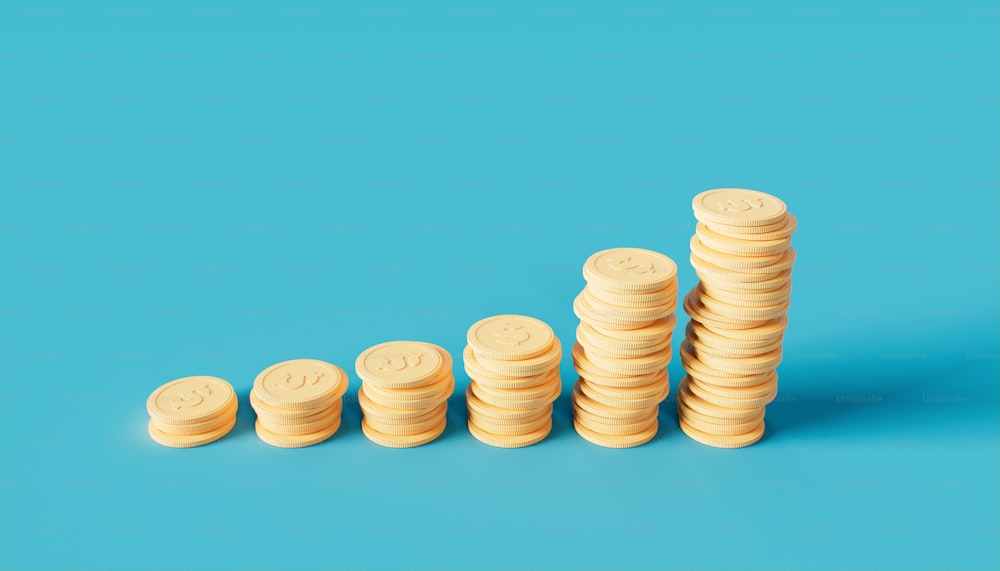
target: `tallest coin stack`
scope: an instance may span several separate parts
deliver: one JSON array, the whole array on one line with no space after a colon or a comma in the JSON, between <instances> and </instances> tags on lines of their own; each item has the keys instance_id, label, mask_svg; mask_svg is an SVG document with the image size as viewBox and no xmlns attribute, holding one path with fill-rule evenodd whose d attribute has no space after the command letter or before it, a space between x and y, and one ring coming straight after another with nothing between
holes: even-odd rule
<instances>
[{"instance_id":1,"label":"tallest coin stack","mask_svg":"<svg viewBox=\"0 0 1000 571\"><path fill-rule=\"evenodd\" d=\"M691 244L691 262L701 282L685 297L684 307L691 319L686 330L686 339L681 348L681 357L687 376L681 381L678 392L678 412L680 427L691 438L704 444L724 448L738 448L756 443L764 434L764 407L775 398L777 390L776 367L781 359L781 348L791 287L791 269L796 254L789 244L797 222L780 199L758 191L739 189L717 189L700 193L693 200L694 213L699 222Z\"/></svg>"}]
</instances>

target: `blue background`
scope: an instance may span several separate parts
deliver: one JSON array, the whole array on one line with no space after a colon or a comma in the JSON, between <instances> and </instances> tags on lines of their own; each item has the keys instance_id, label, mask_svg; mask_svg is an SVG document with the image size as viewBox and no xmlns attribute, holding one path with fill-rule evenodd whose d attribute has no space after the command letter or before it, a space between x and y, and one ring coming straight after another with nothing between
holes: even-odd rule
<instances>
[{"instance_id":1,"label":"blue background","mask_svg":"<svg viewBox=\"0 0 1000 571\"><path fill-rule=\"evenodd\" d=\"M996 2L706 3L531 3L109 2L5 1L0 12L2 39L2 271L1 566L5 569L581 569L996 569L998 565L998 14ZM353 375L342 431L323 445L301 450L273 449L256 439L246 397L256 372L279 360L314 356L351 369L357 353L380 341L417 338L445 346L459 361L468 325L491 313L525 313L548 321L568 348L577 322L570 307L588 254L611 246L639 246L661 251L678 260L681 291L697 283L687 260L693 194L718 186L747 186L780 195L799 218L793 300L778 401L768 407L766 439L750 449L727 451L700 446L678 431L673 397L662 406L660 436L648 446L622 452L591 446L572 431L568 390L575 378L567 351L553 434L541 446L511 451L481 446L466 431L461 367L444 438L416 450L383 450L362 437ZM162 448L147 439L144 400L153 387L193 373L230 379L242 398L238 428L219 443L187 451ZM675 382L683 373L677 358L669 370Z\"/></svg>"}]
</instances>

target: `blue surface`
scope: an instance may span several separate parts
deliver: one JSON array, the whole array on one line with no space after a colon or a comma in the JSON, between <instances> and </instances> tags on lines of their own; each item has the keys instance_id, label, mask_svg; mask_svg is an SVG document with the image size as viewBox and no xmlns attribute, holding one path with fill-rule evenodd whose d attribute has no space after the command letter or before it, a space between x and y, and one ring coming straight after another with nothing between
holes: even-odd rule
<instances>
[{"instance_id":1,"label":"blue surface","mask_svg":"<svg viewBox=\"0 0 1000 571\"><path fill-rule=\"evenodd\" d=\"M694 3L388 3L327 5L319 2L5 2L0 10L2 137L0 508L2 569L987 569L998 569L998 48L996 2L798 4ZM679 261L682 292L696 284L687 260L694 193L732 184L782 196L799 219L795 284L778 401L769 407L766 439L748 450L720 451L692 442L677 429L673 398L662 407L660 436L648 446L619 452L591 446L572 431L568 394L557 403L554 434L539 447L505 452L481 445L466 432L463 398L454 397L444 438L417 450L383 450L362 437L357 402L349 399L341 434L314 449L275 450L256 439L246 398L254 375L272 362L301 356L325 359L350 369L360 350L389 339L438 342L459 358L468 325L487 315L510 311L544 318L568 347L576 324L570 302L583 285L580 265L596 249L627 245L657 249ZM230 379L242 397L238 429L219 443L185 452L158 447L146 436L144 399L159 383L195 373ZM561 366L566 389L575 381L568 354Z\"/></svg>"}]
</instances>

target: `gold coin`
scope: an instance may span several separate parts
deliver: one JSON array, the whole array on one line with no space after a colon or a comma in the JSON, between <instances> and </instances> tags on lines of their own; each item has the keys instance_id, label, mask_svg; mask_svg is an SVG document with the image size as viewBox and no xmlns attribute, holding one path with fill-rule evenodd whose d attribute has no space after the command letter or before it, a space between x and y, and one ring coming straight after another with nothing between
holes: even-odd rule
<instances>
[{"instance_id":1,"label":"gold coin","mask_svg":"<svg viewBox=\"0 0 1000 571\"><path fill-rule=\"evenodd\" d=\"M364 420L371 429L378 433L388 436L409 436L424 433L436 427L442 422L446 415L447 410L446 406L443 408L439 407L426 416L412 421L406 424L382 423L379 418L371 415L365 415Z\"/></svg>"},{"instance_id":2,"label":"gold coin","mask_svg":"<svg viewBox=\"0 0 1000 571\"><path fill-rule=\"evenodd\" d=\"M485 394L498 399L530 402L539 399L549 397L555 391L561 390L561 380L558 373L558 370L554 370L545 384L531 387L521 388L509 388L499 389L486 384L481 383L474 378L470 379L470 383L473 387L473 391L478 395Z\"/></svg>"},{"instance_id":3,"label":"gold coin","mask_svg":"<svg viewBox=\"0 0 1000 571\"><path fill-rule=\"evenodd\" d=\"M702 242L696 233L689 241L690 250L696 253L701 258L719 267L738 272L746 271L752 273L754 269L770 267L782 261L787 249L775 254L756 256L743 256L723 253L711 249Z\"/></svg>"},{"instance_id":4,"label":"gold coin","mask_svg":"<svg viewBox=\"0 0 1000 571\"><path fill-rule=\"evenodd\" d=\"M649 413L649 409L637 409L633 410L620 408L607 405L597 402L583 394L577 385L572 394L572 403L577 407L596 417L618 421L625 423L634 422L646 417Z\"/></svg>"},{"instance_id":5,"label":"gold coin","mask_svg":"<svg viewBox=\"0 0 1000 571\"><path fill-rule=\"evenodd\" d=\"M627 387L622 387L610 386L590 380L584 377L580 377L579 381L586 383L591 391L600 393L610 397L625 398L631 399L652 397L661 394L665 388L668 394L670 386L667 369L663 369L655 374L652 381L646 384Z\"/></svg>"},{"instance_id":6,"label":"gold coin","mask_svg":"<svg viewBox=\"0 0 1000 571\"><path fill-rule=\"evenodd\" d=\"M689 260L694 268L697 276L703 281L717 284L724 284L728 287L735 288L761 288L765 287L756 284L766 284L768 290L775 284L786 278L790 278L790 272L786 275L782 273L789 270L788 266L782 270L767 268L752 272L741 271L737 272L717 265L699 256L697 252L691 252Z\"/></svg>"},{"instance_id":7,"label":"gold coin","mask_svg":"<svg viewBox=\"0 0 1000 571\"><path fill-rule=\"evenodd\" d=\"M390 435L379 432L370 427L364 419L362 421L362 431L369 440L381 446L392 448L410 448L424 445L431 442L439 437L445 430L447 424L447 420L445 416L438 425L424 432L410 435Z\"/></svg>"},{"instance_id":8,"label":"gold coin","mask_svg":"<svg viewBox=\"0 0 1000 571\"><path fill-rule=\"evenodd\" d=\"M175 434L163 431L151 420L148 425L148 431L150 436L155 442L164 446L175 448L189 448L201 446L219 440L231 431L236 422L236 416L232 415L223 425L204 433L196 434Z\"/></svg>"},{"instance_id":9,"label":"gold coin","mask_svg":"<svg viewBox=\"0 0 1000 571\"><path fill-rule=\"evenodd\" d=\"M708 224L715 223L741 227L764 226L778 223L785 218L787 211L785 204L776 197L756 190L733 188L719 188L700 193L694 197L692 204L697 219Z\"/></svg>"},{"instance_id":10,"label":"gold coin","mask_svg":"<svg viewBox=\"0 0 1000 571\"><path fill-rule=\"evenodd\" d=\"M470 412L474 412L482 416L500 420L519 420L536 418L540 410L547 410L551 411L551 404L535 409L513 409L495 406L482 401L473 391L471 385L466 388L466 398L467 406Z\"/></svg>"},{"instance_id":11,"label":"gold coin","mask_svg":"<svg viewBox=\"0 0 1000 571\"><path fill-rule=\"evenodd\" d=\"M257 406L255 409L256 416L267 424L294 425L311 422L317 419L333 413L340 414L343 408L343 403L342 399L338 399L329 405L319 409L302 409L302 411L311 413L309 414L292 417L280 414L271 414L271 411Z\"/></svg>"},{"instance_id":12,"label":"gold coin","mask_svg":"<svg viewBox=\"0 0 1000 571\"><path fill-rule=\"evenodd\" d=\"M485 358L477 355L476 360L478 365L489 372L500 375L516 375L526 377L536 376L558 367L562 356L561 344L556 340L546 353L532 358L515 361L503 361Z\"/></svg>"},{"instance_id":13,"label":"gold coin","mask_svg":"<svg viewBox=\"0 0 1000 571\"><path fill-rule=\"evenodd\" d=\"M314 418L302 421L292 424L270 423L258 416L257 420L266 430L276 435L285 436L294 436L314 433L330 427L334 421L340 419L341 414L339 410L333 410Z\"/></svg>"},{"instance_id":14,"label":"gold coin","mask_svg":"<svg viewBox=\"0 0 1000 571\"><path fill-rule=\"evenodd\" d=\"M593 311L600 316L600 321L612 321L620 318L648 323L667 317L675 310L676 303L668 305L659 305L648 307L630 307L611 304L594 296L591 288L585 288L579 294Z\"/></svg>"},{"instance_id":15,"label":"gold coin","mask_svg":"<svg viewBox=\"0 0 1000 571\"><path fill-rule=\"evenodd\" d=\"M790 298L791 290L791 281L776 289L771 291L741 294L715 288L704 282L700 282L696 289L700 297L707 296L732 305L752 307L770 305L774 305Z\"/></svg>"},{"instance_id":16,"label":"gold coin","mask_svg":"<svg viewBox=\"0 0 1000 571\"><path fill-rule=\"evenodd\" d=\"M366 414L376 415L383 419L390 420L404 420L411 419L423 416L429 412L429 408L421 409L404 409L380 404L370 399L363 384L359 389L358 398L361 409Z\"/></svg>"},{"instance_id":17,"label":"gold coin","mask_svg":"<svg viewBox=\"0 0 1000 571\"><path fill-rule=\"evenodd\" d=\"M467 335L468 344L479 355L485 358L499 360L515 360L528 359L545 354L550 350L555 340L554 332L546 323L531 317L520 315L498 315L481 320L471 326Z\"/></svg>"},{"instance_id":18,"label":"gold coin","mask_svg":"<svg viewBox=\"0 0 1000 571\"><path fill-rule=\"evenodd\" d=\"M521 417L515 418L499 418L478 412L478 408L468 407L468 419L474 419L478 423L483 425L510 426L518 426L536 423L541 419L552 417L553 408L551 404L534 411L520 411L524 413Z\"/></svg>"},{"instance_id":19,"label":"gold coin","mask_svg":"<svg viewBox=\"0 0 1000 571\"><path fill-rule=\"evenodd\" d=\"M629 410L640 409L647 409L657 405L665 399L669 393L669 384L664 384L661 388L660 392L654 395L644 397L610 396L604 392L594 390L592 385L583 380L577 382L581 393L596 402L612 407Z\"/></svg>"},{"instance_id":20,"label":"gold coin","mask_svg":"<svg viewBox=\"0 0 1000 571\"><path fill-rule=\"evenodd\" d=\"M718 316L724 316L728 319L743 321L762 322L785 315L789 307L790 301L787 297L778 303L765 305L757 307L749 307L730 304L700 293L697 288L688 293L692 304L698 307L699 311Z\"/></svg>"},{"instance_id":21,"label":"gold coin","mask_svg":"<svg viewBox=\"0 0 1000 571\"><path fill-rule=\"evenodd\" d=\"M455 384L453 376L449 376L438 384L437 392L420 399L407 398L403 399L398 398L393 389L383 389L373 385L365 386L365 393L369 401L381 406L399 410L426 410L434 408L451 397L454 391Z\"/></svg>"},{"instance_id":22,"label":"gold coin","mask_svg":"<svg viewBox=\"0 0 1000 571\"><path fill-rule=\"evenodd\" d=\"M677 299L677 282L674 278L666 288L643 294L626 294L611 292L588 284L585 289L596 299L610 305L631 308L671 307L676 305Z\"/></svg>"},{"instance_id":23,"label":"gold coin","mask_svg":"<svg viewBox=\"0 0 1000 571\"><path fill-rule=\"evenodd\" d=\"M573 301L573 312L580 320L605 329L630 330L643 328L652 324L657 320L646 320L631 318L626 315L615 314L595 307L590 304L583 290Z\"/></svg>"},{"instance_id":24,"label":"gold coin","mask_svg":"<svg viewBox=\"0 0 1000 571\"><path fill-rule=\"evenodd\" d=\"M596 349L635 351L647 349L658 346L664 342L669 342L672 337L672 332L667 332L660 337L644 340L632 341L619 339L610 337L599 331L589 324L584 322L580 322L576 330L576 336L577 340Z\"/></svg>"},{"instance_id":25,"label":"gold coin","mask_svg":"<svg viewBox=\"0 0 1000 571\"><path fill-rule=\"evenodd\" d=\"M711 330L694 320L690 320L685 331L687 337L701 344L719 348L732 348L737 350L772 349L774 345L781 343L784 333L783 329L768 335L761 336L757 339L740 339L727 336L728 331L718 333Z\"/></svg>"},{"instance_id":26,"label":"gold coin","mask_svg":"<svg viewBox=\"0 0 1000 571\"><path fill-rule=\"evenodd\" d=\"M648 374L636 375L626 375L613 373L601 370L597 366L590 362L582 352L579 352L573 355L574 359L574 369L581 377L586 378L589 382L596 383L611 387L629 387L645 385L651 382L667 368L659 369Z\"/></svg>"},{"instance_id":27,"label":"gold coin","mask_svg":"<svg viewBox=\"0 0 1000 571\"><path fill-rule=\"evenodd\" d=\"M708 403L724 407L742 409L757 408L761 408L773 401L777 393L777 383L771 384L771 390L767 393L763 395L755 396L748 395L736 397L722 396L711 390L707 390L695 377L686 377L688 390L694 395Z\"/></svg>"},{"instance_id":28,"label":"gold coin","mask_svg":"<svg viewBox=\"0 0 1000 571\"><path fill-rule=\"evenodd\" d=\"M539 443L547 437L551 430L552 423L551 418L542 427L526 434L514 435L506 435L494 434L487 432L472 422L468 422L468 428L473 437L485 444L500 448L518 448L530 446Z\"/></svg>"},{"instance_id":29,"label":"gold coin","mask_svg":"<svg viewBox=\"0 0 1000 571\"><path fill-rule=\"evenodd\" d=\"M574 421L588 429L600 435L623 436L636 434L644 431L658 421L659 406L650 407L648 416L637 421L625 423L594 416L579 408L574 408Z\"/></svg>"},{"instance_id":30,"label":"gold coin","mask_svg":"<svg viewBox=\"0 0 1000 571\"><path fill-rule=\"evenodd\" d=\"M484 417L470 413L468 420L469 424L474 424L484 432L492 435L503 436L521 436L535 432L547 426L551 426L551 415L542 415L538 418L524 423L516 424L493 423L488 417Z\"/></svg>"},{"instance_id":31,"label":"gold coin","mask_svg":"<svg viewBox=\"0 0 1000 571\"><path fill-rule=\"evenodd\" d=\"M760 422L756 427L746 434L736 435L715 435L707 433L694 427L683 418L679 420L679 425L682 431L694 440L706 445L718 448L739 448L748 446L753 444L760 440L764 433L764 421Z\"/></svg>"},{"instance_id":32,"label":"gold coin","mask_svg":"<svg viewBox=\"0 0 1000 571\"><path fill-rule=\"evenodd\" d=\"M787 285L791 283L791 270L787 269L775 275L762 280L753 282L724 279L715 274L709 275L702 272L696 267L695 273L708 291L717 291L721 290L735 294L746 295L763 292L770 292Z\"/></svg>"},{"instance_id":33,"label":"gold coin","mask_svg":"<svg viewBox=\"0 0 1000 571\"><path fill-rule=\"evenodd\" d=\"M174 425L197 424L210 420L231 406L237 397L231 385L223 379L209 376L190 376L171 381L155 389L148 398L146 404L149 415L162 425Z\"/></svg>"},{"instance_id":34,"label":"gold coin","mask_svg":"<svg viewBox=\"0 0 1000 571\"><path fill-rule=\"evenodd\" d=\"M474 383L470 383L471 392L482 402L502 409L513 410L534 410L552 403L558 398L561 392L561 383L557 383L550 387L549 393L540 397L529 400L520 400L497 397L492 394L476 391L477 385Z\"/></svg>"},{"instance_id":35,"label":"gold coin","mask_svg":"<svg viewBox=\"0 0 1000 571\"><path fill-rule=\"evenodd\" d=\"M783 333L787 327L788 323L787 315L776 318L749 328L741 329L735 329L708 324L699 322L698 325L716 335L741 341L771 341L779 334Z\"/></svg>"},{"instance_id":36,"label":"gold coin","mask_svg":"<svg viewBox=\"0 0 1000 571\"><path fill-rule=\"evenodd\" d=\"M666 367L672 358L672 350L664 350L654 354L632 359L614 359L603 357L587 351L581 344L575 343L572 349L574 358L581 357L585 358L600 370L628 376L635 376L653 373Z\"/></svg>"},{"instance_id":37,"label":"gold coin","mask_svg":"<svg viewBox=\"0 0 1000 571\"><path fill-rule=\"evenodd\" d=\"M725 419L732 422L748 420L759 413L759 407L755 408L740 409L720 406L706 401L691 393L686 382L683 380L679 383L678 396L678 400L683 400L684 405L706 417Z\"/></svg>"},{"instance_id":38,"label":"gold coin","mask_svg":"<svg viewBox=\"0 0 1000 571\"><path fill-rule=\"evenodd\" d=\"M709 380L705 380L691 375L686 375L692 380L699 385L702 392L709 392L723 398L737 399L742 398L758 398L772 393L777 386L778 376L776 371L771 371L763 376L763 380L755 384L736 387L720 385Z\"/></svg>"},{"instance_id":39,"label":"gold coin","mask_svg":"<svg viewBox=\"0 0 1000 571\"><path fill-rule=\"evenodd\" d=\"M782 358L782 351L778 349L764 354L739 358L724 358L704 353L700 353L686 340L681 347L682 354L686 353L695 357L709 368L726 373L744 375L763 374L777 367Z\"/></svg>"},{"instance_id":40,"label":"gold coin","mask_svg":"<svg viewBox=\"0 0 1000 571\"><path fill-rule=\"evenodd\" d=\"M215 416L205 420L196 424L172 424L160 422L157 417L151 417L151 422L162 431L171 435L197 435L212 431L228 423L237 414L238 408L238 402L235 398L228 407Z\"/></svg>"},{"instance_id":41,"label":"gold coin","mask_svg":"<svg viewBox=\"0 0 1000 571\"><path fill-rule=\"evenodd\" d=\"M613 292L624 293L646 293L666 288L676 277L676 265L669 257L654 251L636 248L614 248L595 253L588 258L584 265L583 274L588 283L598 288Z\"/></svg>"},{"instance_id":42,"label":"gold coin","mask_svg":"<svg viewBox=\"0 0 1000 571\"><path fill-rule=\"evenodd\" d=\"M374 428L381 431L380 427L387 425L402 426L406 426L421 423L432 417L437 417L446 413L449 404L445 402L432 409L427 411L401 411L412 414L403 417L382 415L382 412L371 407L361 407L365 418L368 418Z\"/></svg>"},{"instance_id":43,"label":"gold coin","mask_svg":"<svg viewBox=\"0 0 1000 571\"><path fill-rule=\"evenodd\" d=\"M767 226L755 227L740 227L713 223L708 226L717 233L732 238L744 241L769 241L778 240L789 237L795 232L797 225L797 220L791 213L787 213L784 220Z\"/></svg>"},{"instance_id":44,"label":"gold coin","mask_svg":"<svg viewBox=\"0 0 1000 571\"><path fill-rule=\"evenodd\" d=\"M574 419L574 427L579 435L586 440L597 445L608 448L632 448L649 442L656 436L658 429L658 423L654 416L654 420L650 426L644 430L635 434L625 435L600 434L584 426L578 421Z\"/></svg>"},{"instance_id":45,"label":"gold coin","mask_svg":"<svg viewBox=\"0 0 1000 571\"><path fill-rule=\"evenodd\" d=\"M738 239L716 231L704 223L697 223L696 233L699 239L706 247L719 252L732 255L748 256L772 255L782 252L791 245L791 238L787 237L771 240L754 240Z\"/></svg>"},{"instance_id":46,"label":"gold coin","mask_svg":"<svg viewBox=\"0 0 1000 571\"><path fill-rule=\"evenodd\" d=\"M676 317L672 314L667 317L638 328L625 330L608 328L597 324L585 322L587 326L592 328L605 337L630 342L636 342L657 340L658 341L667 336L671 335L676 325Z\"/></svg>"},{"instance_id":47,"label":"gold coin","mask_svg":"<svg viewBox=\"0 0 1000 571\"><path fill-rule=\"evenodd\" d=\"M291 435L274 433L261 423L259 419L255 422L255 430L260 440L272 446L282 448L300 448L315 445L327 440L331 437L339 430L341 423L341 419L338 414L328 426L311 433Z\"/></svg>"},{"instance_id":48,"label":"gold coin","mask_svg":"<svg viewBox=\"0 0 1000 571\"><path fill-rule=\"evenodd\" d=\"M335 365L314 359L297 359L277 363L260 372L255 379L253 389L258 400L280 407L290 409L298 409L315 408L326 402L342 397L348 387L348 377L343 370Z\"/></svg>"},{"instance_id":49,"label":"gold coin","mask_svg":"<svg viewBox=\"0 0 1000 571\"><path fill-rule=\"evenodd\" d=\"M356 372L364 382L387 388L400 388L417 387L436 381L444 369L450 369L450 357L446 359L447 352L441 348L429 343L410 341L392 341L373 346L360 354L356 361Z\"/></svg>"},{"instance_id":50,"label":"gold coin","mask_svg":"<svg viewBox=\"0 0 1000 571\"><path fill-rule=\"evenodd\" d=\"M715 419L698 414L679 402L678 409L678 417L694 428L711 435L738 435L745 434L753 430L764 420L765 410L761 407L759 414L747 420L724 423L720 423L719 419Z\"/></svg>"}]
</instances>

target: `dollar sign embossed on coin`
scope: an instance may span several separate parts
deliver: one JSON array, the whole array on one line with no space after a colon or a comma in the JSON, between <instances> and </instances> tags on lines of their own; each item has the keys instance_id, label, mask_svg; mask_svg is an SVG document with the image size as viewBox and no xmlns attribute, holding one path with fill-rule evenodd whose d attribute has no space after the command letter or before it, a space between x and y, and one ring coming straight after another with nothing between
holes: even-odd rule
<instances>
[{"instance_id":1,"label":"dollar sign embossed on coin","mask_svg":"<svg viewBox=\"0 0 1000 571\"><path fill-rule=\"evenodd\" d=\"M724 212L737 211L748 211L754 208L762 208L765 206L763 200L760 198L749 199L743 198L738 201L740 204L731 200L726 201L726 203L718 203L719 210Z\"/></svg>"},{"instance_id":2,"label":"dollar sign embossed on coin","mask_svg":"<svg viewBox=\"0 0 1000 571\"><path fill-rule=\"evenodd\" d=\"M611 267L623 273L634 274L639 275L649 273L656 273L656 268L652 262L643 263L633 259L633 256L627 256L627 257L611 261Z\"/></svg>"},{"instance_id":3,"label":"dollar sign embossed on coin","mask_svg":"<svg viewBox=\"0 0 1000 571\"><path fill-rule=\"evenodd\" d=\"M307 371L298 376L294 375L290 372L286 373L286 377L282 380L273 382L274 387L289 390L295 390L303 387L307 382L311 385L316 385L324 374L319 371Z\"/></svg>"},{"instance_id":4,"label":"dollar sign embossed on coin","mask_svg":"<svg viewBox=\"0 0 1000 571\"><path fill-rule=\"evenodd\" d=\"M198 406L204 402L205 396L213 394L210 387L207 383L202 389L207 394L203 396L198 388L192 389L188 393L184 393L177 395L168 397L167 402L176 410Z\"/></svg>"},{"instance_id":5,"label":"dollar sign embossed on coin","mask_svg":"<svg viewBox=\"0 0 1000 571\"><path fill-rule=\"evenodd\" d=\"M529 333L525 331L523 326L518 325L514 326L508 321L504 323L502 328L493 331L493 335L498 343L511 345L516 347L527 341L530 337Z\"/></svg>"},{"instance_id":6,"label":"dollar sign embossed on coin","mask_svg":"<svg viewBox=\"0 0 1000 571\"><path fill-rule=\"evenodd\" d=\"M381 370L394 371L399 371L409 367L416 367L420 362L423 354L415 353L407 354L396 352L393 353L377 355L377 368Z\"/></svg>"}]
</instances>

